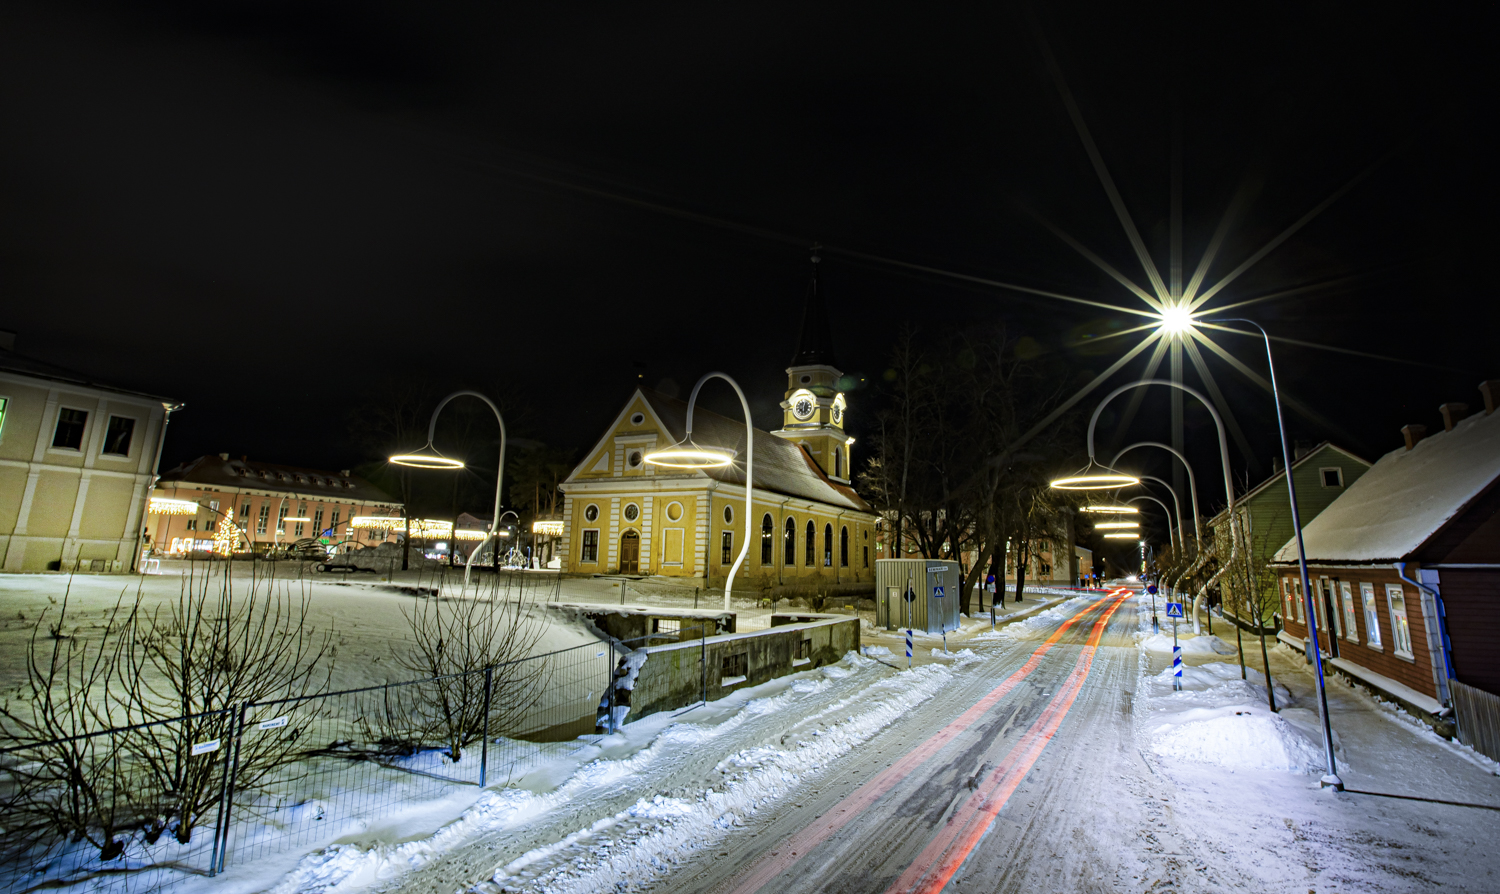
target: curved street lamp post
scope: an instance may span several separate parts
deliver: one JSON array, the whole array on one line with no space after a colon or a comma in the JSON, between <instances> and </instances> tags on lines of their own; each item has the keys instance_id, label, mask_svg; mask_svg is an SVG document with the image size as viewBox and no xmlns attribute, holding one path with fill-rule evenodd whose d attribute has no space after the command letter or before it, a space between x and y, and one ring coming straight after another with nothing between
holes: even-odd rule
<instances>
[{"instance_id":1,"label":"curved street lamp post","mask_svg":"<svg viewBox=\"0 0 1500 894\"><path fill-rule=\"evenodd\" d=\"M441 455L433 446L436 422L441 411L450 401L462 396L471 396L479 399L489 406L496 416L500 431L500 445L494 504L494 520L486 537L477 544L469 554L465 569L464 586L468 587L474 559L489 539L497 536L501 514L501 493L506 447L506 430L503 417L497 405L488 397L476 391L460 390L447 395L439 402L430 419L428 437L426 445L414 453L393 455L388 460L393 463L411 468L453 470L465 468L464 461ZM498 540L495 554L498 560Z\"/></svg>"},{"instance_id":2,"label":"curved street lamp post","mask_svg":"<svg viewBox=\"0 0 1500 894\"><path fill-rule=\"evenodd\" d=\"M727 466L733 463L736 453L730 448L700 446L692 440L694 406L698 395L704 383L714 378L723 379L733 388L741 403L746 425L744 534L740 551L727 576L724 591L724 610L729 610L734 578L747 557L752 535L753 493L753 426L746 396L736 381L725 373L715 371L704 374L693 387L688 403L684 439L663 450L650 452L644 456L644 461L659 466L671 468L698 469ZM705 562L705 582L707 578L708 568ZM710 529L712 515L710 510Z\"/></svg>"},{"instance_id":3,"label":"curved street lamp post","mask_svg":"<svg viewBox=\"0 0 1500 894\"><path fill-rule=\"evenodd\" d=\"M1111 465L1117 464L1124 454L1139 447L1156 447L1167 451L1178 459L1182 464L1186 472L1190 487L1190 500L1195 528L1195 538L1201 543L1200 513L1196 485L1196 479L1192 468L1183 454L1170 446L1159 442L1149 441L1144 441L1131 444L1118 451Z\"/></svg>"}]
</instances>

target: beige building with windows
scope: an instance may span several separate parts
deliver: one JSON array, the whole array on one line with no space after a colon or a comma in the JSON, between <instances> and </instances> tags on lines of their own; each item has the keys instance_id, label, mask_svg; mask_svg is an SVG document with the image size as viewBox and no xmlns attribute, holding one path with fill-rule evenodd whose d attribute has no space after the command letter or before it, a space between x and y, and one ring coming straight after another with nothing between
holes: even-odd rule
<instances>
[{"instance_id":1,"label":"beige building with windows","mask_svg":"<svg viewBox=\"0 0 1500 894\"><path fill-rule=\"evenodd\" d=\"M95 382L84 375L14 354L12 336L5 332L0 343L0 570L11 572L70 570L125 573L135 568L146 500L158 459L169 413L179 405L167 399Z\"/></svg>"},{"instance_id":2,"label":"beige building with windows","mask_svg":"<svg viewBox=\"0 0 1500 894\"><path fill-rule=\"evenodd\" d=\"M744 543L746 424L697 407L694 411L694 441L701 445L733 448L738 459L729 466L701 469L661 468L644 461L645 454L680 441L685 433L687 403L643 388L635 391L595 445L559 488L565 493L561 543L562 571L577 574L604 573L693 579L709 586L721 586ZM873 584L876 515L850 486L852 439L843 432L847 406L842 375L831 354L828 321L814 277L797 350L782 403L783 427L775 432L755 431L750 551L735 581L746 590L789 585L815 586Z\"/></svg>"},{"instance_id":3,"label":"beige building with windows","mask_svg":"<svg viewBox=\"0 0 1500 894\"><path fill-rule=\"evenodd\" d=\"M228 517L239 528L252 551L263 552L279 544L290 545L300 540L326 538L332 543L352 542L363 547L395 539L402 505L365 480L345 470L334 472L230 458L228 453L201 457L161 473L153 498L196 504L196 510L183 514L171 513L149 514L147 528L148 542L161 553L172 555L212 551L218 522ZM393 519L390 526L354 526L353 520L361 516Z\"/></svg>"}]
</instances>

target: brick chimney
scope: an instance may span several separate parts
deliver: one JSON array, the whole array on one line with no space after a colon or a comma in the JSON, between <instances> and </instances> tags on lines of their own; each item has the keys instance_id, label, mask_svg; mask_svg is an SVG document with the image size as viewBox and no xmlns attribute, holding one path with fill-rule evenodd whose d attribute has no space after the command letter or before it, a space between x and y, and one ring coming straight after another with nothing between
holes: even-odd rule
<instances>
[{"instance_id":1,"label":"brick chimney","mask_svg":"<svg viewBox=\"0 0 1500 894\"><path fill-rule=\"evenodd\" d=\"M1439 411L1443 418L1445 430L1451 432L1456 425L1469 414L1469 408L1467 404L1460 402L1450 402L1440 405Z\"/></svg>"},{"instance_id":2,"label":"brick chimney","mask_svg":"<svg viewBox=\"0 0 1500 894\"><path fill-rule=\"evenodd\" d=\"M1479 390L1483 398L1485 407L1485 414L1488 415L1494 412L1496 408L1496 401L1500 396L1500 380L1488 380L1480 383Z\"/></svg>"},{"instance_id":3,"label":"brick chimney","mask_svg":"<svg viewBox=\"0 0 1500 894\"><path fill-rule=\"evenodd\" d=\"M1406 448L1409 451L1413 449L1419 441L1425 437L1427 430L1426 425L1412 424L1403 427L1401 431L1405 440Z\"/></svg>"},{"instance_id":4,"label":"brick chimney","mask_svg":"<svg viewBox=\"0 0 1500 894\"><path fill-rule=\"evenodd\" d=\"M220 452L219 455L222 461L229 461L229 454L226 452Z\"/></svg>"}]
</instances>

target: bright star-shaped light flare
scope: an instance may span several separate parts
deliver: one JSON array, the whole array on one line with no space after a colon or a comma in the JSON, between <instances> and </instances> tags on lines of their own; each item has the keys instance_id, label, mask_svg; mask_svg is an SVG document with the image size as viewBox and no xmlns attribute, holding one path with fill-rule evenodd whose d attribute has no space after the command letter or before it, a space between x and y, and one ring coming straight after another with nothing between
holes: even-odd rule
<instances>
[{"instance_id":1,"label":"bright star-shaped light flare","mask_svg":"<svg viewBox=\"0 0 1500 894\"><path fill-rule=\"evenodd\" d=\"M1195 320L1194 315L1186 304L1174 306L1167 306L1160 314L1160 328L1169 335L1183 335L1193 328Z\"/></svg>"}]
</instances>

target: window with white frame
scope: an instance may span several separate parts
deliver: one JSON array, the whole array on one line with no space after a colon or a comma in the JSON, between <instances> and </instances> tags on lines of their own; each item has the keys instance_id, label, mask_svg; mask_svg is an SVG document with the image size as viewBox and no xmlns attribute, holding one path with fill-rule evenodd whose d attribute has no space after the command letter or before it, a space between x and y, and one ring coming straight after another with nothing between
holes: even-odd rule
<instances>
[{"instance_id":1,"label":"window with white frame","mask_svg":"<svg viewBox=\"0 0 1500 894\"><path fill-rule=\"evenodd\" d=\"M0 396L0 439L3 439L5 425L6 413L8 405L8 399Z\"/></svg>"},{"instance_id":2,"label":"window with white frame","mask_svg":"<svg viewBox=\"0 0 1500 894\"><path fill-rule=\"evenodd\" d=\"M288 514L288 507L284 502L278 510L277 529L277 534L285 534L285 520Z\"/></svg>"},{"instance_id":3,"label":"window with white frame","mask_svg":"<svg viewBox=\"0 0 1500 894\"><path fill-rule=\"evenodd\" d=\"M257 534L263 535L267 533L268 520L269 516L269 503L267 502L261 505L258 516L256 528Z\"/></svg>"},{"instance_id":4,"label":"window with white frame","mask_svg":"<svg viewBox=\"0 0 1500 894\"><path fill-rule=\"evenodd\" d=\"M56 449L75 450L81 449L84 433L89 415L87 411L63 407L59 409L51 447Z\"/></svg>"},{"instance_id":5,"label":"window with white frame","mask_svg":"<svg viewBox=\"0 0 1500 894\"><path fill-rule=\"evenodd\" d=\"M580 560L583 563L598 563L599 529L588 529L583 531Z\"/></svg>"},{"instance_id":6,"label":"window with white frame","mask_svg":"<svg viewBox=\"0 0 1500 894\"><path fill-rule=\"evenodd\" d=\"M1331 637L1343 636L1342 624L1333 582L1325 578L1319 581L1320 598L1319 607L1319 622L1325 624L1324 613L1331 613L1332 617L1325 620L1331 629L1327 635Z\"/></svg>"},{"instance_id":7,"label":"window with white frame","mask_svg":"<svg viewBox=\"0 0 1500 894\"><path fill-rule=\"evenodd\" d=\"M101 453L105 455L125 457L129 456L135 423L135 419L129 417L115 416L109 416L104 442Z\"/></svg>"},{"instance_id":8,"label":"window with white frame","mask_svg":"<svg viewBox=\"0 0 1500 894\"><path fill-rule=\"evenodd\" d=\"M726 530L721 532L721 564L727 565L732 562L733 537L733 531ZM726 515L728 511L726 507Z\"/></svg>"},{"instance_id":9,"label":"window with white frame","mask_svg":"<svg viewBox=\"0 0 1500 894\"><path fill-rule=\"evenodd\" d=\"M1319 469L1320 482L1323 488L1339 488L1343 487L1343 480L1342 469L1338 467L1327 467Z\"/></svg>"},{"instance_id":10,"label":"window with white frame","mask_svg":"<svg viewBox=\"0 0 1500 894\"><path fill-rule=\"evenodd\" d=\"M1387 584L1386 593L1392 628L1393 650L1397 656L1414 660L1413 649L1408 615L1404 598L1404 592L1400 586Z\"/></svg>"},{"instance_id":11,"label":"window with white frame","mask_svg":"<svg viewBox=\"0 0 1500 894\"><path fill-rule=\"evenodd\" d=\"M1366 629L1366 646L1377 650L1382 649L1382 645L1379 622L1379 616L1374 585L1370 583L1360 583L1360 590L1363 606Z\"/></svg>"},{"instance_id":12,"label":"window with white frame","mask_svg":"<svg viewBox=\"0 0 1500 894\"><path fill-rule=\"evenodd\" d=\"M1307 622L1306 613L1306 601L1303 596L1302 584L1300 580L1294 580L1293 583L1294 596L1297 616L1297 620L1305 626Z\"/></svg>"},{"instance_id":13,"label":"window with white frame","mask_svg":"<svg viewBox=\"0 0 1500 894\"><path fill-rule=\"evenodd\" d=\"M1346 581L1339 581L1338 586L1345 618L1344 633L1346 639L1357 643L1359 639L1357 629L1357 613L1351 583Z\"/></svg>"},{"instance_id":14,"label":"window with white frame","mask_svg":"<svg viewBox=\"0 0 1500 894\"><path fill-rule=\"evenodd\" d=\"M1283 609L1283 622L1292 620L1296 617L1293 597L1292 592L1292 582L1290 578L1283 577L1281 581L1282 585Z\"/></svg>"}]
</instances>

